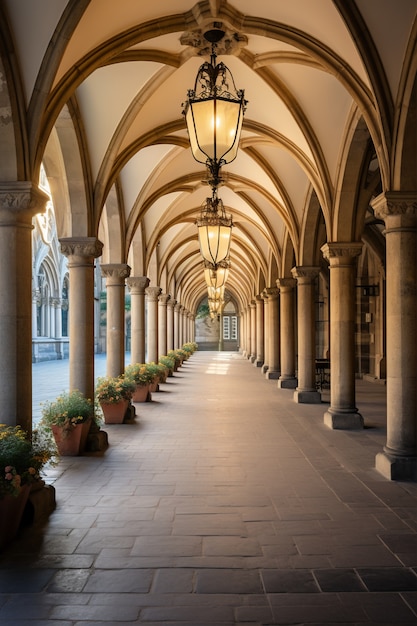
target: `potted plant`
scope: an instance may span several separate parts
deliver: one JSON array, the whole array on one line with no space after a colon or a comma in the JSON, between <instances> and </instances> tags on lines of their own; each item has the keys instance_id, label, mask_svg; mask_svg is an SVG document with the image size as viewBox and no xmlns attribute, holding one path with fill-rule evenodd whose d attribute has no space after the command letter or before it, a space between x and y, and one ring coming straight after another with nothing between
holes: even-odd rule
<instances>
[{"instance_id":1,"label":"potted plant","mask_svg":"<svg viewBox=\"0 0 417 626\"><path fill-rule=\"evenodd\" d=\"M159 362L167 368L168 372L168 377L173 376L175 364L175 359L170 357L167 355L163 355L159 357Z\"/></svg>"},{"instance_id":2,"label":"potted plant","mask_svg":"<svg viewBox=\"0 0 417 626\"><path fill-rule=\"evenodd\" d=\"M150 392L154 392L158 391L159 387L158 387L160 380L160 367L157 363L153 362L145 363L147 371L152 375L152 379L150 383Z\"/></svg>"},{"instance_id":3,"label":"potted plant","mask_svg":"<svg viewBox=\"0 0 417 626\"><path fill-rule=\"evenodd\" d=\"M85 448L90 427L92 421L95 417L95 404L93 400L85 398L83 394L78 390L74 390L69 392L64 392L54 401L49 401L42 403L42 411L41 426L50 429L55 439L59 454L63 456L72 456L82 454Z\"/></svg>"},{"instance_id":4,"label":"potted plant","mask_svg":"<svg viewBox=\"0 0 417 626\"><path fill-rule=\"evenodd\" d=\"M0 423L0 549L15 537L18 531L31 489L39 483L42 487L41 471L47 463L53 464L56 460L56 449L51 440L41 434L38 430L33 431L32 440L20 426L8 426Z\"/></svg>"},{"instance_id":5,"label":"potted plant","mask_svg":"<svg viewBox=\"0 0 417 626\"><path fill-rule=\"evenodd\" d=\"M189 355L190 356L197 350L198 346L195 342L188 342L184 344L183 343L182 350L186 351Z\"/></svg>"},{"instance_id":6,"label":"potted plant","mask_svg":"<svg viewBox=\"0 0 417 626\"><path fill-rule=\"evenodd\" d=\"M136 363L126 366L124 375L125 379L133 381L135 383L136 387L132 397L132 402L144 402L150 400L150 385L153 380L153 373L147 368L145 363Z\"/></svg>"},{"instance_id":7,"label":"potted plant","mask_svg":"<svg viewBox=\"0 0 417 626\"><path fill-rule=\"evenodd\" d=\"M122 423L124 419L134 392L137 386L134 381L123 376L118 377L101 377L97 379L96 393L96 398L101 407L104 417L105 423Z\"/></svg>"},{"instance_id":8,"label":"potted plant","mask_svg":"<svg viewBox=\"0 0 417 626\"><path fill-rule=\"evenodd\" d=\"M167 356L172 359L174 360L174 371L177 371L180 366L182 362L182 361L181 357L177 350L169 350Z\"/></svg>"}]
</instances>

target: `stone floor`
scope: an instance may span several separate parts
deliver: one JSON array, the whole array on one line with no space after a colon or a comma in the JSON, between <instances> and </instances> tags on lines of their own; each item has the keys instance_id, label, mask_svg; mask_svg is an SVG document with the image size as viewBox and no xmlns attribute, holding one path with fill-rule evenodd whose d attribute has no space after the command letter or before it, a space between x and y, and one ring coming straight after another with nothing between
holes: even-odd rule
<instances>
[{"instance_id":1,"label":"stone floor","mask_svg":"<svg viewBox=\"0 0 417 626\"><path fill-rule=\"evenodd\" d=\"M196 352L153 396L152 402L138 405L135 423L105 426L111 445L102 456L63 457L58 467L48 473L47 481L56 487L57 508L43 526L24 528L19 537L0 557L0 624L7 626L172 626L363 625L395 626L417 624L417 484L388 482L373 469L375 456L385 443L385 386L358 380L356 401L367 425L363 431L331 431L322 422L329 398L324 395L322 405L294 404L291 391L278 389L276 381L265 380L260 371L237 353ZM50 386L66 384L56 363L36 369L34 381L49 377ZM34 391L43 394L41 381Z\"/></svg>"}]
</instances>

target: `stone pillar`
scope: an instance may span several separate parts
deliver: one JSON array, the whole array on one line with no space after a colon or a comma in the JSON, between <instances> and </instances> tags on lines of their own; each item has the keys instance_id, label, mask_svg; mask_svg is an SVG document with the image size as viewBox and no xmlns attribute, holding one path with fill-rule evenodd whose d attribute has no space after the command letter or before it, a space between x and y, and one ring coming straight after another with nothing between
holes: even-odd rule
<instances>
[{"instance_id":1,"label":"stone pillar","mask_svg":"<svg viewBox=\"0 0 417 626\"><path fill-rule=\"evenodd\" d=\"M94 260L102 254L103 244L94 237L73 237L60 239L61 251L68 259L70 292L69 303L69 372L70 390L79 390L88 398L93 398L95 389L94 366Z\"/></svg>"},{"instance_id":2,"label":"stone pillar","mask_svg":"<svg viewBox=\"0 0 417 626\"><path fill-rule=\"evenodd\" d=\"M386 302L387 356L387 441L383 451L376 455L376 469L387 478L393 480L417 480L417 350L416 339L417 317L417 193L387 192L377 197L372 203L376 215L385 221L386 249Z\"/></svg>"},{"instance_id":3,"label":"stone pillar","mask_svg":"<svg viewBox=\"0 0 417 626\"><path fill-rule=\"evenodd\" d=\"M255 363L256 357L257 338L256 337L256 303L254 299L249 303L250 311L250 332L251 342L250 351L251 349L250 355L250 359L251 363Z\"/></svg>"},{"instance_id":4,"label":"stone pillar","mask_svg":"<svg viewBox=\"0 0 417 626\"><path fill-rule=\"evenodd\" d=\"M330 343L331 389L330 407L324 416L324 423L332 429L356 429L363 428L364 422L355 405L355 311L356 295L355 291L356 273L356 257L361 254L362 243L327 243L321 248L323 255L330 262Z\"/></svg>"},{"instance_id":5,"label":"stone pillar","mask_svg":"<svg viewBox=\"0 0 417 626\"><path fill-rule=\"evenodd\" d=\"M149 278L144 277L131 277L127 279L127 283L131 296L131 363L145 363L145 290L149 284Z\"/></svg>"},{"instance_id":6,"label":"stone pillar","mask_svg":"<svg viewBox=\"0 0 417 626\"><path fill-rule=\"evenodd\" d=\"M268 346L268 369L266 373L266 379L278 379L280 371L280 327L279 304L279 288L266 288L265 293L268 303L268 327L267 334L268 338L267 342Z\"/></svg>"},{"instance_id":7,"label":"stone pillar","mask_svg":"<svg viewBox=\"0 0 417 626\"><path fill-rule=\"evenodd\" d=\"M147 287L145 291L146 295L147 313L147 357L146 362L158 362L159 353L158 352L158 298L162 290L160 287L154 286L156 287Z\"/></svg>"},{"instance_id":8,"label":"stone pillar","mask_svg":"<svg viewBox=\"0 0 417 626\"><path fill-rule=\"evenodd\" d=\"M298 332L298 385L294 393L294 400L299 403L321 403L321 393L317 392L315 381L315 367L316 353L315 330L315 280L319 272L319 267L302 267L298 266L292 269L292 275L297 281L297 298L298 306L297 310Z\"/></svg>"},{"instance_id":9,"label":"stone pillar","mask_svg":"<svg viewBox=\"0 0 417 626\"><path fill-rule=\"evenodd\" d=\"M158 301L158 361L159 359L159 355L167 355L167 304L170 298L170 294L160 294Z\"/></svg>"},{"instance_id":10,"label":"stone pillar","mask_svg":"<svg viewBox=\"0 0 417 626\"><path fill-rule=\"evenodd\" d=\"M174 349L174 309L176 304L176 300L169 300L167 303L167 352Z\"/></svg>"},{"instance_id":11,"label":"stone pillar","mask_svg":"<svg viewBox=\"0 0 417 626\"><path fill-rule=\"evenodd\" d=\"M32 257L31 252L32 218L36 213L44 211L48 198L44 193L29 182L1 182L0 187L0 344L0 422L11 426L18 425L31 434L32 426Z\"/></svg>"},{"instance_id":12,"label":"stone pillar","mask_svg":"<svg viewBox=\"0 0 417 626\"><path fill-rule=\"evenodd\" d=\"M268 371L269 367L269 305L268 296L265 288L261 295L263 302L264 319L263 332L264 340L263 345L264 361L262 367L262 373L264 374Z\"/></svg>"},{"instance_id":13,"label":"stone pillar","mask_svg":"<svg viewBox=\"0 0 417 626\"><path fill-rule=\"evenodd\" d=\"M297 385L297 380L295 376L295 339L294 316L294 292L295 280L292 278L283 278L277 280L277 285L280 290L280 324L281 346L281 373L278 382L278 388L286 388L295 389Z\"/></svg>"},{"instance_id":14,"label":"stone pillar","mask_svg":"<svg viewBox=\"0 0 417 626\"><path fill-rule=\"evenodd\" d=\"M125 279L129 277L130 271L130 267L125 264L103 264L101 267L102 276L106 279L107 303L106 351L107 355L106 370L107 376L112 377L120 376L124 372L125 366Z\"/></svg>"},{"instance_id":15,"label":"stone pillar","mask_svg":"<svg viewBox=\"0 0 417 626\"><path fill-rule=\"evenodd\" d=\"M254 363L255 367L262 367L264 360L264 303L261 295L257 295L255 299L255 306L256 328L256 357Z\"/></svg>"},{"instance_id":16,"label":"stone pillar","mask_svg":"<svg viewBox=\"0 0 417 626\"><path fill-rule=\"evenodd\" d=\"M182 306L178 301L175 305L174 310L174 349L178 349L180 346L180 313Z\"/></svg>"}]
</instances>

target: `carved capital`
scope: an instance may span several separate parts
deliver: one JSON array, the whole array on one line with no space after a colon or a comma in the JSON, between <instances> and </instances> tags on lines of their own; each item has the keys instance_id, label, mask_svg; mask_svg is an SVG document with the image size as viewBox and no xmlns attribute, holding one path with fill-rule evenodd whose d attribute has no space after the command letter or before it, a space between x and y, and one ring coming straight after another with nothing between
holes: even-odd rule
<instances>
[{"instance_id":1,"label":"carved capital","mask_svg":"<svg viewBox=\"0 0 417 626\"><path fill-rule=\"evenodd\" d=\"M168 301L170 300L171 296L168 294L161 293L159 296L158 301L161 306L167 306Z\"/></svg>"},{"instance_id":2,"label":"carved capital","mask_svg":"<svg viewBox=\"0 0 417 626\"><path fill-rule=\"evenodd\" d=\"M102 276L108 279L116 279L117 282L124 281L130 274L131 268L126 264L105 264L101 266Z\"/></svg>"},{"instance_id":3,"label":"carved capital","mask_svg":"<svg viewBox=\"0 0 417 626\"><path fill-rule=\"evenodd\" d=\"M298 284L304 284L311 283L318 276L320 267L308 266L297 266L292 268L291 272L293 277L297 280Z\"/></svg>"},{"instance_id":4,"label":"carved capital","mask_svg":"<svg viewBox=\"0 0 417 626\"><path fill-rule=\"evenodd\" d=\"M59 308L61 305L61 298L51 297L49 299L50 306L54 308Z\"/></svg>"},{"instance_id":5,"label":"carved capital","mask_svg":"<svg viewBox=\"0 0 417 626\"><path fill-rule=\"evenodd\" d=\"M133 295L145 295L145 290L149 285L150 279L144 276L140 277L129 277L126 282L128 286L129 292Z\"/></svg>"},{"instance_id":6,"label":"carved capital","mask_svg":"<svg viewBox=\"0 0 417 626\"><path fill-rule=\"evenodd\" d=\"M274 300L278 298L279 296L279 288L269 287L264 289L263 293L265 298L269 300Z\"/></svg>"},{"instance_id":7,"label":"carved capital","mask_svg":"<svg viewBox=\"0 0 417 626\"><path fill-rule=\"evenodd\" d=\"M159 296L162 291L161 287L155 286L151 286L153 287L147 287L145 290L148 302L157 302Z\"/></svg>"},{"instance_id":8,"label":"carved capital","mask_svg":"<svg viewBox=\"0 0 417 626\"><path fill-rule=\"evenodd\" d=\"M19 182L5 182L0 184L0 226L21 223L30 223L32 218L35 214L44 212L47 204L50 200L49 196L30 182L25 181Z\"/></svg>"},{"instance_id":9,"label":"carved capital","mask_svg":"<svg viewBox=\"0 0 417 626\"><path fill-rule=\"evenodd\" d=\"M93 259L102 255L103 244L96 237L72 237L70 238L66 238L60 239L61 251L64 256L68 257L70 262L77 259L92 262Z\"/></svg>"},{"instance_id":10,"label":"carved capital","mask_svg":"<svg viewBox=\"0 0 417 626\"><path fill-rule=\"evenodd\" d=\"M333 243L327 243L321 247L321 250L325 259L329 261L331 265L350 265L354 263L355 258L361 254L363 244L360 242L335 242Z\"/></svg>"},{"instance_id":11,"label":"carved capital","mask_svg":"<svg viewBox=\"0 0 417 626\"><path fill-rule=\"evenodd\" d=\"M279 289L281 293L289 292L293 290L296 283L295 279L293 278L278 278L276 282L277 286Z\"/></svg>"},{"instance_id":12,"label":"carved capital","mask_svg":"<svg viewBox=\"0 0 417 626\"><path fill-rule=\"evenodd\" d=\"M385 220L386 217L392 215L404 215L408 214L416 216L417 214L417 192L400 192L386 192L379 195L371 201L371 206L373 207L376 217Z\"/></svg>"},{"instance_id":13,"label":"carved capital","mask_svg":"<svg viewBox=\"0 0 417 626\"><path fill-rule=\"evenodd\" d=\"M171 308L174 309L177 302L175 299L170 299L167 303L167 307L171 309Z\"/></svg>"},{"instance_id":14,"label":"carved capital","mask_svg":"<svg viewBox=\"0 0 417 626\"><path fill-rule=\"evenodd\" d=\"M177 301L174 308L175 312L179 313L182 307L182 305Z\"/></svg>"}]
</instances>

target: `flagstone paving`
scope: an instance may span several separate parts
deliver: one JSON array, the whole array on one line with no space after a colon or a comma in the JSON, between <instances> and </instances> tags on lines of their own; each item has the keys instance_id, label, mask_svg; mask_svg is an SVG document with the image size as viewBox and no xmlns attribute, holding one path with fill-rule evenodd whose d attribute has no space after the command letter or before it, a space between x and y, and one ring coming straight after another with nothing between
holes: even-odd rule
<instances>
[{"instance_id":1,"label":"flagstone paving","mask_svg":"<svg viewBox=\"0 0 417 626\"><path fill-rule=\"evenodd\" d=\"M58 466L48 472L47 481L56 488L57 508L45 523L23 529L15 542L0 555L0 623L6 626L181 626L364 625L396 626L417 624L417 484L388 482L374 470L375 455L385 445L385 386L357 380L357 403L367 425L363 431L332 431L322 424L328 400L325 394L321 405L301 405L294 402L291 391L278 389L276 381L268 381L250 362L237 353L196 352L152 397L152 402L136 404L137 416L133 423L105 426L111 444L104 454L62 458ZM34 404L66 387L66 362L34 365ZM95 374L104 373L104 359L100 360Z\"/></svg>"}]
</instances>

